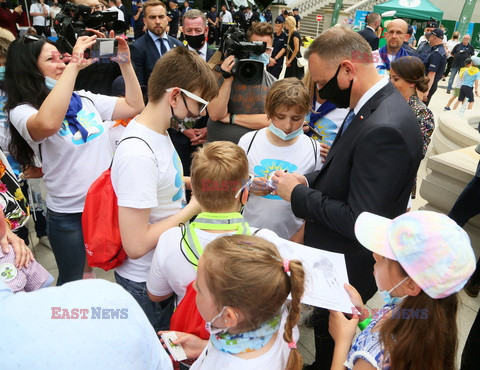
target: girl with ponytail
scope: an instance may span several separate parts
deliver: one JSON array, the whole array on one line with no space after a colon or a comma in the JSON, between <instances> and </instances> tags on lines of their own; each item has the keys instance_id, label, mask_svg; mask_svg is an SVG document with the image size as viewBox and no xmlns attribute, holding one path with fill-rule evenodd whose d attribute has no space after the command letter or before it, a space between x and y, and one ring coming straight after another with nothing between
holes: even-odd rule
<instances>
[{"instance_id":1,"label":"girl with ponytail","mask_svg":"<svg viewBox=\"0 0 480 370\"><path fill-rule=\"evenodd\" d=\"M296 260L283 260L274 244L256 236L234 235L218 238L209 243L199 261L197 279L194 285L197 292L196 302L198 310L206 322L206 329L211 333L209 343L191 369L195 370L200 369L277 369L298 370L302 369L303 361L296 344L299 334L296 325L300 316L300 300L304 291L304 270L301 262ZM288 311L285 306L287 297L291 292L291 300Z\"/></svg>"}]
</instances>

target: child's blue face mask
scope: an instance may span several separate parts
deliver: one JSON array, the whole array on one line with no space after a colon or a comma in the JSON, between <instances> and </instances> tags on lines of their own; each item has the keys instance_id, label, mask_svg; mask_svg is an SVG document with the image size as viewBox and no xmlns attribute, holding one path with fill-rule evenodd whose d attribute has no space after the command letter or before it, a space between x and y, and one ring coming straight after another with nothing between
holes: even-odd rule
<instances>
[{"instance_id":1,"label":"child's blue face mask","mask_svg":"<svg viewBox=\"0 0 480 370\"><path fill-rule=\"evenodd\" d=\"M270 57L268 54L264 53L260 55L254 54L252 54L249 59L254 60L261 61L264 65L268 65L270 61Z\"/></svg>"},{"instance_id":2,"label":"child's blue face mask","mask_svg":"<svg viewBox=\"0 0 480 370\"><path fill-rule=\"evenodd\" d=\"M278 128L277 128L272 122L268 128L271 132L281 139L285 141L287 141L295 138L303 134L303 127L301 126L296 130L288 134L287 134L282 130Z\"/></svg>"}]
</instances>

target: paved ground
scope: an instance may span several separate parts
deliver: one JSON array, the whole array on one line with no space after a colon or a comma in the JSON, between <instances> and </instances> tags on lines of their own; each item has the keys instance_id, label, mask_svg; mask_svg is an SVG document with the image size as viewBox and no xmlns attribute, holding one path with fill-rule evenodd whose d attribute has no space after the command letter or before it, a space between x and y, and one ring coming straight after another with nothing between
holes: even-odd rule
<instances>
[{"instance_id":1,"label":"paved ground","mask_svg":"<svg viewBox=\"0 0 480 370\"><path fill-rule=\"evenodd\" d=\"M475 299L468 297L463 291L459 293L461 302L457 322L459 330L459 354L461 354L467 336L480 305L480 297ZM58 275L58 270L51 250L42 244L37 245L37 241L34 231L31 235L31 245L35 245L34 252L38 260L56 279ZM299 345L300 350L304 358L305 363L309 363L313 362L315 352L314 348L313 331L301 325L301 339ZM439 87L431 102L430 107L437 117L443 110L443 108L451 95L446 95L446 82L440 82ZM96 268L95 271L98 278L102 278L114 282L113 271L106 272ZM378 308L382 306L381 298L376 294L366 305L371 308ZM418 173L418 185L425 176L426 170L425 165L427 160L423 160ZM412 209L417 209L426 203L418 196L414 202ZM476 102L473 109L480 112L480 102Z\"/></svg>"}]
</instances>

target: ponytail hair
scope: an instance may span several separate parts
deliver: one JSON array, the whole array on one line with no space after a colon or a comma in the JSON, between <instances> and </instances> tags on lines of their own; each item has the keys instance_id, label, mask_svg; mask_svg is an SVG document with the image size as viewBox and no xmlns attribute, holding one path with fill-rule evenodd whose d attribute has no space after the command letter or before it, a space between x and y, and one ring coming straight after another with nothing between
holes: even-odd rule
<instances>
[{"instance_id":1,"label":"ponytail hair","mask_svg":"<svg viewBox=\"0 0 480 370\"><path fill-rule=\"evenodd\" d=\"M410 83L414 84L416 89L423 93L428 90L428 85L430 80L425 74L425 67L419 58L411 56L406 56L398 58L391 62L390 66L400 78Z\"/></svg>"},{"instance_id":2,"label":"ponytail hair","mask_svg":"<svg viewBox=\"0 0 480 370\"><path fill-rule=\"evenodd\" d=\"M292 299L285 325L283 339L289 344L290 352L286 368L288 370L302 370L303 361L294 341L292 332L300 317L300 301L304 291L304 270L301 262L297 260L287 261L283 260L274 244L260 237L241 235L232 235L218 238L208 244L202 256L202 262L205 268L205 282L219 308L226 306L239 309L245 317L245 321L237 326L238 330L245 332L253 330L269 319L280 313L281 308L291 292Z\"/></svg>"}]
</instances>

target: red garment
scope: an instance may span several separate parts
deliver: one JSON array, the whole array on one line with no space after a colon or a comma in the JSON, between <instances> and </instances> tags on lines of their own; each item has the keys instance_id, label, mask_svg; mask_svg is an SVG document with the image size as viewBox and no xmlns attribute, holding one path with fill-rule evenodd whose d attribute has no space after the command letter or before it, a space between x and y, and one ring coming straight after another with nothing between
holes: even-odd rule
<instances>
[{"instance_id":1,"label":"red garment","mask_svg":"<svg viewBox=\"0 0 480 370\"><path fill-rule=\"evenodd\" d=\"M4 8L0 6L0 27L2 27L10 31L16 38L18 32L16 24L20 22L21 16L16 12L11 12L9 8Z\"/></svg>"}]
</instances>

